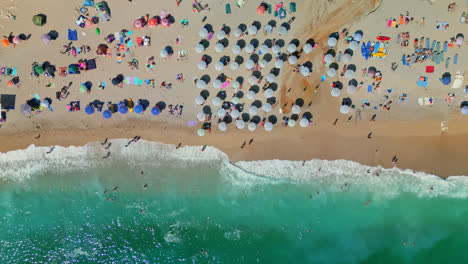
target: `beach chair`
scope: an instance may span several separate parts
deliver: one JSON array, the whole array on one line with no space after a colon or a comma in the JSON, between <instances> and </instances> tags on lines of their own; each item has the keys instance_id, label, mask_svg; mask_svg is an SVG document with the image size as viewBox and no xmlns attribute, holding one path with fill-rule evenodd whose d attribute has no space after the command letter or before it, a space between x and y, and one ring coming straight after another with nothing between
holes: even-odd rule
<instances>
[{"instance_id":1,"label":"beach chair","mask_svg":"<svg viewBox=\"0 0 468 264\"><path fill-rule=\"evenodd\" d=\"M430 45L430 40L428 37L426 40L426 49L429 49Z\"/></svg>"},{"instance_id":2,"label":"beach chair","mask_svg":"<svg viewBox=\"0 0 468 264\"><path fill-rule=\"evenodd\" d=\"M6 73L6 69L7 68L3 67L1 69L1 75L5 75Z\"/></svg>"},{"instance_id":3,"label":"beach chair","mask_svg":"<svg viewBox=\"0 0 468 264\"><path fill-rule=\"evenodd\" d=\"M271 4L268 4L268 14L271 14L272 13L271 9L272 11Z\"/></svg>"},{"instance_id":4,"label":"beach chair","mask_svg":"<svg viewBox=\"0 0 468 264\"><path fill-rule=\"evenodd\" d=\"M231 8L230 4L226 4L225 10L226 14L231 14Z\"/></svg>"}]
</instances>

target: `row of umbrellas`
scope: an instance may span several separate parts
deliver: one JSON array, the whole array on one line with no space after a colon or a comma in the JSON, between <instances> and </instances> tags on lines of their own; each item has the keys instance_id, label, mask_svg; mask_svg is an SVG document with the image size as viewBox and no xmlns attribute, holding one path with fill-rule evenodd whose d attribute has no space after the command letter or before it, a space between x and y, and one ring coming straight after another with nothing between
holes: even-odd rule
<instances>
[{"instance_id":1,"label":"row of umbrellas","mask_svg":"<svg viewBox=\"0 0 468 264\"><path fill-rule=\"evenodd\" d=\"M137 104L133 109L133 111L137 114L141 114L144 110L143 106L139 104ZM89 115L93 114L95 112L95 108L91 105L87 105L85 108L85 112ZM122 114L126 114L129 110L127 106L125 105L120 105L118 108L118 112ZM112 117L112 113L110 110L106 110L104 111L103 112L103 117L107 119ZM156 107L153 107L151 111L153 115L159 115L161 111L159 107L155 106Z\"/></svg>"}]
</instances>

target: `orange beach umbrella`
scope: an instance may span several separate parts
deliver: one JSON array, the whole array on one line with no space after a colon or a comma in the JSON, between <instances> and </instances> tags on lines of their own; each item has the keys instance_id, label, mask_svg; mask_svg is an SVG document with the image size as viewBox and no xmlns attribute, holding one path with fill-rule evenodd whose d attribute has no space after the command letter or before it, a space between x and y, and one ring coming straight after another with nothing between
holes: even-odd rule
<instances>
[{"instance_id":1,"label":"orange beach umbrella","mask_svg":"<svg viewBox=\"0 0 468 264\"><path fill-rule=\"evenodd\" d=\"M261 15L265 13L266 9L264 5L259 5L256 10L257 14Z\"/></svg>"}]
</instances>

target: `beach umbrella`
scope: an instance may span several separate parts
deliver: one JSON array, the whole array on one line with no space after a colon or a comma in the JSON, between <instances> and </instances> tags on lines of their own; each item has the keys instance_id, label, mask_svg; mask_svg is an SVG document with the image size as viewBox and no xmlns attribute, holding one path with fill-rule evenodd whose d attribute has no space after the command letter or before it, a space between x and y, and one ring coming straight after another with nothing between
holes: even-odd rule
<instances>
[{"instance_id":1,"label":"beach umbrella","mask_svg":"<svg viewBox=\"0 0 468 264\"><path fill-rule=\"evenodd\" d=\"M220 53L224 51L224 47L223 44L219 43L218 42L215 46L215 48L216 52Z\"/></svg>"},{"instance_id":2,"label":"beach umbrella","mask_svg":"<svg viewBox=\"0 0 468 264\"><path fill-rule=\"evenodd\" d=\"M358 42L359 42L361 41L363 36L362 31L356 31L353 36L353 39Z\"/></svg>"},{"instance_id":3,"label":"beach umbrella","mask_svg":"<svg viewBox=\"0 0 468 264\"><path fill-rule=\"evenodd\" d=\"M242 120L236 120L236 126L238 129L242 129L245 128L245 122Z\"/></svg>"},{"instance_id":4,"label":"beach umbrella","mask_svg":"<svg viewBox=\"0 0 468 264\"><path fill-rule=\"evenodd\" d=\"M111 111L107 110L106 109L103 113L103 117L106 119L107 119L111 118L112 114Z\"/></svg>"},{"instance_id":5,"label":"beach umbrella","mask_svg":"<svg viewBox=\"0 0 468 264\"><path fill-rule=\"evenodd\" d=\"M447 72L443 74L442 77L441 82L445 85L446 85L450 84L451 80L451 74Z\"/></svg>"},{"instance_id":6,"label":"beach umbrella","mask_svg":"<svg viewBox=\"0 0 468 264\"><path fill-rule=\"evenodd\" d=\"M207 84L206 83L205 81L200 79L200 80L197 81L197 88L201 89L205 88Z\"/></svg>"},{"instance_id":7,"label":"beach umbrella","mask_svg":"<svg viewBox=\"0 0 468 264\"><path fill-rule=\"evenodd\" d=\"M248 83L252 85L256 84L258 81L258 79L253 75L252 75L248 77Z\"/></svg>"},{"instance_id":8,"label":"beach umbrella","mask_svg":"<svg viewBox=\"0 0 468 264\"><path fill-rule=\"evenodd\" d=\"M204 129L200 128L200 130L199 128L197 132L198 136L204 136L206 132Z\"/></svg>"},{"instance_id":9,"label":"beach umbrella","mask_svg":"<svg viewBox=\"0 0 468 264\"><path fill-rule=\"evenodd\" d=\"M17 36L16 36L14 37L13 37L12 41L15 45L16 44L20 43L21 39ZM50 41L50 36L48 35L46 36L49 36L49 43ZM48 43L47 41L46 45ZM41 38L42 40L42 37Z\"/></svg>"},{"instance_id":10,"label":"beach umbrella","mask_svg":"<svg viewBox=\"0 0 468 264\"><path fill-rule=\"evenodd\" d=\"M250 54L250 53L254 52L255 48L252 44L248 44L245 48L245 51Z\"/></svg>"},{"instance_id":11,"label":"beach umbrella","mask_svg":"<svg viewBox=\"0 0 468 264\"><path fill-rule=\"evenodd\" d=\"M236 46L235 44L232 48L232 52L237 55L238 54L240 53L241 49L241 47L240 46L236 44Z\"/></svg>"},{"instance_id":12,"label":"beach umbrella","mask_svg":"<svg viewBox=\"0 0 468 264\"><path fill-rule=\"evenodd\" d=\"M80 88L80 92L84 93L85 92L88 90L85 84L81 84L79 90Z\"/></svg>"},{"instance_id":13,"label":"beach umbrella","mask_svg":"<svg viewBox=\"0 0 468 264\"><path fill-rule=\"evenodd\" d=\"M281 47L277 45L274 45L272 48L272 52L273 54L277 54L281 51Z\"/></svg>"},{"instance_id":14,"label":"beach umbrella","mask_svg":"<svg viewBox=\"0 0 468 264\"><path fill-rule=\"evenodd\" d=\"M456 42L458 46L459 46L463 45L464 41L464 35L460 33L458 34L457 34L456 38Z\"/></svg>"},{"instance_id":15,"label":"beach umbrella","mask_svg":"<svg viewBox=\"0 0 468 264\"><path fill-rule=\"evenodd\" d=\"M273 124L270 122L266 122L264 125L265 132L266 131L272 131L273 127Z\"/></svg>"},{"instance_id":16,"label":"beach umbrella","mask_svg":"<svg viewBox=\"0 0 468 264\"><path fill-rule=\"evenodd\" d=\"M219 108L216 113L217 115L217 117L222 118L224 118L226 115L226 110L222 108Z\"/></svg>"},{"instance_id":17,"label":"beach umbrella","mask_svg":"<svg viewBox=\"0 0 468 264\"><path fill-rule=\"evenodd\" d=\"M255 131L255 130L257 126L254 122L250 122L248 125L248 130L251 131Z\"/></svg>"},{"instance_id":18,"label":"beach umbrella","mask_svg":"<svg viewBox=\"0 0 468 264\"><path fill-rule=\"evenodd\" d=\"M30 105L26 104L22 104L20 108L21 113L26 116L29 116L31 113L32 109Z\"/></svg>"},{"instance_id":19,"label":"beach umbrella","mask_svg":"<svg viewBox=\"0 0 468 264\"><path fill-rule=\"evenodd\" d=\"M294 43L290 43L287 47L287 52L291 53L295 52L297 48L295 44Z\"/></svg>"},{"instance_id":20,"label":"beach umbrella","mask_svg":"<svg viewBox=\"0 0 468 264\"><path fill-rule=\"evenodd\" d=\"M352 79L354 77L355 73L354 71L350 70L346 70L345 75L344 73L345 78Z\"/></svg>"},{"instance_id":21,"label":"beach umbrella","mask_svg":"<svg viewBox=\"0 0 468 264\"><path fill-rule=\"evenodd\" d=\"M274 92L273 90L269 88L270 89L266 89L264 93L267 98L269 98L273 97L274 93Z\"/></svg>"},{"instance_id":22,"label":"beach umbrella","mask_svg":"<svg viewBox=\"0 0 468 264\"><path fill-rule=\"evenodd\" d=\"M124 114L126 114L128 112L128 108L127 106L122 104L123 105L120 105L118 109L119 113Z\"/></svg>"},{"instance_id":23,"label":"beach umbrella","mask_svg":"<svg viewBox=\"0 0 468 264\"><path fill-rule=\"evenodd\" d=\"M51 39L50 35L46 34L43 34L41 37L41 39L42 43L47 44L51 41Z\"/></svg>"},{"instance_id":24,"label":"beach umbrella","mask_svg":"<svg viewBox=\"0 0 468 264\"><path fill-rule=\"evenodd\" d=\"M342 105L340 108L340 113L344 114L348 114L350 111L350 107L347 105Z\"/></svg>"},{"instance_id":25,"label":"beach umbrella","mask_svg":"<svg viewBox=\"0 0 468 264\"><path fill-rule=\"evenodd\" d=\"M333 37L330 37L328 40L328 45L331 47L329 48L333 48L337 43L337 39Z\"/></svg>"},{"instance_id":26,"label":"beach umbrella","mask_svg":"<svg viewBox=\"0 0 468 264\"><path fill-rule=\"evenodd\" d=\"M324 57L324 61L327 63L331 63L333 60L333 56L330 54L326 54Z\"/></svg>"},{"instance_id":27,"label":"beach umbrella","mask_svg":"<svg viewBox=\"0 0 468 264\"><path fill-rule=\"evenodd\" d=\"M463 115L467 115L468 113L468 106L466 105L464 106L462 106L460 110Z\"/></svg>"},{"instance_id":28,"label":"beach umbrella","mask_svg":"<svg viewBox=\"0 0 468 264\"><path fill-rule=\"evenodd\" d=\"M262 110L266 112L270 112L272 109L272 105L270 103L266 103L262 105Z\"/></svg>"},{"instance_id":29,"label":"beach umbrella","mask_svg":"<svg viewBox=\"0 0 468 264\"><path fill-rule=\"evenodd\" d=\"M221 80L217 79L215 79L212 84L213 88L217 89L221 88L222 84Z\"/></svg>"},{"instance_id":30,"label":"beach umbrella","mask_svg":"<svg viewBox=\"0 0 468 264\"><path fill-rule=\"evenodd\" d=\"M150 20L149 18L148 24L149 26L153 28L153 27L157 26L157 20L155 18L151 18Z\"/></svg>"},{"instance_id":31,"label":"beach umbrella","mask_svg":"<svg viewBox=\"0 0 468 264\"><path fill-rule=\"evenodd\" d=\"M205 99L201 96L197 96L195 99L195 103L198 105L203 105L205 101Z\"/></svg>"},{"instance_id":32,"label":"beach umbrella","mask_svg":"<svg viewBox=\"0 0 468 264\"><path fill-rule=\"evenodd\" d=\"M346 55L345 53L342 57L343 62L348 63L350 62L352 57L351 56L351 55L346 53Z\"/></svg>"},{"instance_id":33,"label":"beach umbrella","mask_svg":"<svg viewBox=\"0 0 468 264\"><path fill-rule=\"evenodd\" d=\"M160 114L160 110L159 107L155 107L157 106L153 107L151 111L153 115L159 115Z\"/></svg>"},{"instance_id":34,"label":"beach umbrella","mask_svg":"<svg viewBox=\"0 0 468 264\"><path fill-rule=\"evenodd\" d=\"M264 5L259 5L256 10L257 14L261 15L265 13L266 9Z\"/></svg>"},{"instance_id":35,"label":"beach umbrella","mask_svg":"<svg viewBox=\"0 0 468 264\"><path fill-rule=\"evenodd\" d=\"M248 34L250 35L254 35L256 34L258 30L256 26L252 25L248 27Z\"/></svg>"},{"instance_id":36,"label":"beach umbrella","mask_svg":"<svg viewBox=\"0 0 468 264\"><path fill-rule=\"evenodd\" d=\"M273 83L275 81L276 77L274 74L271 73L266 76L266 81L270 83Z\"/></svg>"},{"instance_id":37,"label":"beach umbrella","mask_svg":"<svg viewBox=\"0 0 468 264\"><path fill-rule=\"evenodd\" d=\"M254 115L256 115L258 112L258 108L256 106L252 105L253 106L250 106L249 110L249 114Z\"/></svg>"},{"instance_id":38,"label":"beach umbrella","mask_svg":"<svg viewBox=\"0 0 468 264\"><path fill-rule=\"evenodd\" d=\"M224 39L226 36L226 32L222 30L220 30L217 34L217 38L220 40Z\"/></svg>"},{"instance_id":39,"label":"beach umbrella","mask_svg":"<svg viewBox=\"0 0 468 264\"><path fill-rule=\"evenodd\" d=\"M221 122L218 124L218 128L220 131L224 131L223 132L227 130L227 126L225 122Z\"/></svg>"},{"instance_id":40,"label":"beach umbrella","mask_svg":"<svg viewBox=\"0 0 468 264\"><path fill-rule=\"evenodd\" d=\"M230 114L233 119L235 119L239 117L240 113L237 109L233 109Z\"/></svg>"},{"instance_id":41,"label":"beach umbrella","mask_svg":"<svg viewBox=\"0 0 468 264\"><path fill-rule=\"evenodd\" d=\"M164 17L166 18L161 19L161 26L166 27L168 27L170 25L170 21L168 17Z\"/></svg>"},{"instance_id":42,"label":"beach umbrella","mask_svg":"<svg viewBox=\"0 0 468 264\"><path fill-rule=\"evenodd\" d=\"M221 62L217 62L215 65L215 69L218 71L222 71L224 67L224 64Z\"/></svg>"},{"instance_id":43,"label":"beach umbrella","mask_svg":"<svg viewBox=\"0 0 468 264\"><path fill-rule=\"evenodd\" d=\"M280 59L279 59L275 61L275 67L281 69L284 65L284 61Z\"/></svg>"},{"instance_id":44,"label":"beach umbrella","mask_svg":"<svg viewBox=\"0 0 468 264\"><path fill-rule=\"evenodd\" d=\"M268 33L272 33L273 27L269 24L268 24L264 26L264 30Z\"/></svg>"},{"instance_id":45,"label":"beach umbrella","mask_svg":"<svg viewBox=\"0 0 468 264\"><path fill-rule=\"evenodd\" d=\"M301 74L304 76L309 76L310 72L309 68L307 67L302 67L301 70Z\"/></svg>"},{"instance_id":46,"label":"beach umbrella","mask_svg":"<svg viewBox=\"0 0 468 264\"><path fill-rule=\"evenodd\" d=\"M351 41L349 44L349 48L352 50L356 50L358 47L358 42L356 41Z\"/></svg>"},{"instance_id":47,"label":"beach umbrella","mask_svg":"<svg viewBox=\"0 0 468 264\"><path fill-rule=\"evenodd\" d=\"M264 59L263 59L259 61L259 65L261 68L265 68L266 67L268 62Z\"/></svg>"},{"instance_id":48,"label":"beach umbrella","mask_svg":"<svg viewBox=\"0 0 468 264\"><path fill-rule=\"evenodd\" d=\"M2 39L2 46L4 47L8 47L9 46L9 42L8 39Z\"/></svg>"},{"instance_id":49,"label":"beach umbrella","mask_svg":"<svg viewBox=\"0 0 468 264\"><path fill-rule=\"evenodd\" d=\"M212 100L212 104L215 106L219 106L223 103L222 102L221 98L217 97L214 97Z\"/></svg>"},{"instance_id":50,"label":"beach umbrella","mask_svg":"<svg viewBox=\"0 0 468 264\"><path fill-rule=\"evenodd\" d=\"M299 114L301 110L300 106L298 105L294 105L291 110L292 110L292 113L295 114Z\"/></svg>"},{"instance_id":51,"label":"beach umbrella","mask_svg":"<svg viewBox=\"0 0 468 264\"><path fill-rule=\"evenodd\" d=\"M233 97L231 101L234 105L237 105L238 104L240 100L239 97Z\"/></svg>"},{"instance_id":52,"label":"beach umbrella","mask_svg":"<svg viewBox=\"0 0 468 264\"><path fill-rule=\"evenodd\" d=\"M313 46L310 44L308 43L303 46L303 51L306 53L304 54L308 54L313 50Z\"/></svg>"},{"instance_id":53,"label":"beach umbrella","mask_svg":"<svg viewBox=\"0 0 468 264\"><path fill-rule=\"evenodd\" d=\"M195 51L198 53L202 53L205 49L205 47L201 44L197 44L195 47Z\"/></svg>"},{"instance_id":54,"label":"beach umbrella","mask_svg":"<svg viewBox=\"0 0 468 264\"><path fill-rule=\"evenodd\" d=\"M232 84L233 88L235 89L239 89L240 87L240 83L238 81L234 81Z\"/></svg>"},{"instance_id":55,"label":"beach umbrella","mask_svg":"<svg viewBox=\"0 0 468 264\"><path fill-rule=\"evenodd\" d=\"M134 111L137 115L138 114L142 113L143 111L144 110L142 105L138 104L136 106L135 104Z\"/></svg>"},{"instance_id":56,"label":"beach umbrella","mask_svg":"<svg viewBox=\"0 0 468 264\"><path fill-rule=\"evenodd\" d=\"M268 46L264 44L262 44L261 46L260 44L259 51L261 54L264 54L268 52Z\"/></svg>"},{"instance_id":57,"label":"beach umbrella","mask_svg":"<svg viewBox=\"0 0 468 264\"><path fill-rule=\"evenodd\" d=\"M197 115L197 120L201 122L204 122L206 120L206 116L203 112L199 112Z\"/></svg>"},{"instance_id":58,"label":"beach umbrella","mask_svg":"<svg viewBox=\"0 0 468 264\"><path fill-rule=\"evenodd\" d=\"M308 127L309 125L309 120L305 118L302 118L300 121L300 126L303 127Z\"/></svg>"},{"instance_id":59,"label":"beach umbrella","mask_svg":"<svg viewBox=\"0 0 468 264\"><path fill-rule=\"evenodd\" d=\"M230 63L230 66L231 70L237 70L239 68L239 64L237 62L233 61Z\"/></svg>"},{"instance_id":60,"label":"beach umbrella","mask_svg":"<svg viewBox=\"0 0 468 264\"><path fill-rule=\"evenodd\" d=\"M240 37L241 33L242 35L242 30L240 28L236 28L235 30L234 28L233 35L236 37Z\"/></svg>"},{"instance_id":61,"label":"beach umbrella","mask_svg":"<svg viewBox=\"0 0 468 264\"><path fill-rule=\"evenodd\" d=\"M166 58L168 56L168 52L164 49L160 51L160 55L162 58Z\"/></svg>"},{"instance_id":62,"label":"beach umbrella","mask_svg":"<svg viewBox=\"0 0 468 264\"><path fill-rule=\"evenodd\" d=\"M282 26L278 28L278 34L282 36L286 34L287 33L287 29L283 26Z\"/></svg>"},{"instance_id":63,"label":"beach umbrella","mask_svg":"<svg viewBox=\"0 0 468 264\"><path fill-rule=\"evenodd\" d=\"M331 91L331 95L334 97L338 97L340 95L341 91L340 89L336 88L332 88Z\"/></svg>"},{"instance_id":64,"label":"beach umbrella","mask_svg":"<svg viewBox=\"0 0 468 264\"><path fill-rule=\"evenodd\" d=\"M201 28L199 32L199 36L202 38L203 38L207 37L209 33L207 29L205 28Z\"/></svg>"},{"instance_id":65,"label":"beach umbrella","mask_svg":"<svg viewBox=\"0 0 468 264\"><path fill-rule=\"evenodd\" d=\"M85 108L85 112L89 115L94 113L94 107L91 105L87 105Z\"/></svg>"},{"instance_id":66,"label":"beach umbrella","mask_svg":"<svg viewBox=\"0 0 468 264\"><path fill-rule=\"evenodd\" d=\"M291 65L292 65L296 64L298 59L297 58L296 56L289 56L288 61Z\"/></svg>"},{"instance_id":67,"label":"beach umbrella","mask_svg":"<svg viewBox=\"0 0 468 264\"><path fill-rule=\"evenodd\" d=\"M136 20L135 20L133 25L135 29L139 29L143 28L144 24L144 21L142 19L138 19Z\"/></svg>"},{"instance_id":68,"label":"beach umbrella","mask_svg":"<svg viewBox=\"0 0 468 264\"><path fill-rule=\"evenodd\" d=\"M349 94L353 94L357 91L357 87L354 85L348 85L347 87L347 91Z\"/></svg>"},{"instance_id":69,"label":"beach umbrella","mask_svg":"<svg viewBox=\"0 0 468 264\"><path fill-rule=\"evenodd\" d=\"M246 95L247 99L252 100L254 99L256 94L255 93L255 92L251 90L249 91L248 91Z\"/></svg>"},{"instance_id":70,"label":"beach umbrella","mask_svg":"<svg viewBox=\"0 0 468 264\"><path fill-rule=\"evenodd\" d=\"M290 119L288 122L288 126L290 127L294 127L296 125L296 121L294 119Z\"/></svg>"},{"instance_id":71,"label":"beach umbrella","mask_svg":"<svg viewBox=\"0 0 468 264\"><path fill-rule=\"evenodd\" d=\"M205 61L202 60L198 62L197 67L201 70L202 70L206 69L207 65Z\"/></svg>"},{"instance_id":72,"label":"beach umbrella","mask_svg":"<svg viewBox=\"0 0 468 264\"><path fill-rule=\"evenodd\" d=\"M253 60L250 59L246 61L245 66L246 68L250 70L250 69L254 68L255 64Z\"/></svg>"}]
</instances>

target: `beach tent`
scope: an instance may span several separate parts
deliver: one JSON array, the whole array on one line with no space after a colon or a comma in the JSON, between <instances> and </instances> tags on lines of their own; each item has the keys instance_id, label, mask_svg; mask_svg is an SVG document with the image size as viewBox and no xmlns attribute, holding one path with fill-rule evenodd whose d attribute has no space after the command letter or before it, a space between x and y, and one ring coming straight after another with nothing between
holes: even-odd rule
<instances>
[{"instance_id":1,"label":"beach tent","mask_svg":"<svg viewBox=\"0 0 468 264\"><path fill-rule=\"evenodd\" d=\"M38 26L43 26L46 22L46 16L41 14L37 14L39 15L34 15L32 18L33 23Z\"/></svg>"},{"instance_id":2,"label":"beach tent","mask_svg":"<svg viewBox=\"0 0 468 264\"><path fill-rule=\"evenodd\" d=\"M75 30L68 29L68 40L72 41L76 41L78 40L77 35L77 31Z\"/></svg>"},{"instance_id":3,"label":"beach tent","mask_svg":"<svg viewBox=\"0 0 468 264\"><path fill-rule=\"evenodd\" d=\"M418 86L421 87L427 87L428 85L428 77L423 76L419 76L418 81Z\"/></svg>"},{"instance_id":4,"label":"beach tent","mask_svg":"<svg viewBox=\"0 0 468 264\"><path fill-rule=\"evenodd\" d=\"M451 88L458 89L456 88L461 88L463 86L464 82L464 74L463 74L459 71L458 71L455 76L454 79L453 83Z\"/></svg>"}]
</instances>

